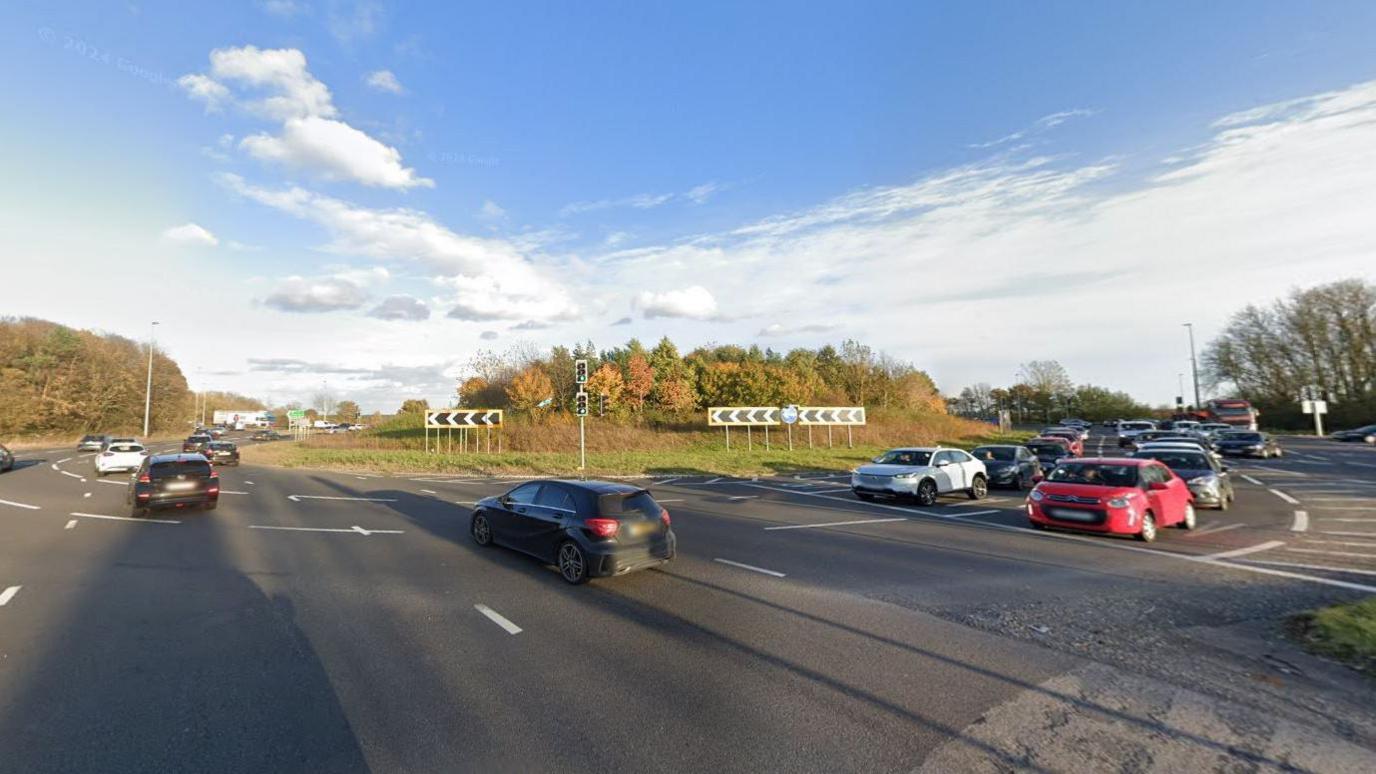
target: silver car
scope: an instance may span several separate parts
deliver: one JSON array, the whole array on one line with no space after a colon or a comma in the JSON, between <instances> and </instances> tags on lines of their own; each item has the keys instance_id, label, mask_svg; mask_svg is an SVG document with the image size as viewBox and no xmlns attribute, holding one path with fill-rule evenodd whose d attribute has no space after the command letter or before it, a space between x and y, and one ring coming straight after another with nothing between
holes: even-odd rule
<instances>
[{"instance_id":1,"label":"silver car","mask_svg":"<svg viewBox=\"0 0 1376 774\"><path fill-rule=\"evenodd\" d=\"M984 499L988 492L988 476L984 464L962 450L937 447L891 449L852 473L851 489L860 499L868 501L877 497L913 499L921 506L932 506L939 495L963 491L972 500Z\"/></svg>"}]
</instances>

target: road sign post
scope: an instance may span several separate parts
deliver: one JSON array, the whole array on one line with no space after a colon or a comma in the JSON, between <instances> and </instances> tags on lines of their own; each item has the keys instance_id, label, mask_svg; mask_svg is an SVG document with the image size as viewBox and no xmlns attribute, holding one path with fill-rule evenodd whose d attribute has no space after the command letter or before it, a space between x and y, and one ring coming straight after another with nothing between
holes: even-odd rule
<instances>
[{"instance_id":1,"label":"road sign post","mask_svg":"<svg viewBox=\"0 0 1376 774\"><path fill-rule=\"evenodd\" d=\"M1327 413L1327 402L1324 400L1312 400L1306 399L1302 401L1302 412L1308 414L1312 414L1314 418L1316 436L1321 437L1324 435L1322 416Z\"/></svg>"}]
</instances>

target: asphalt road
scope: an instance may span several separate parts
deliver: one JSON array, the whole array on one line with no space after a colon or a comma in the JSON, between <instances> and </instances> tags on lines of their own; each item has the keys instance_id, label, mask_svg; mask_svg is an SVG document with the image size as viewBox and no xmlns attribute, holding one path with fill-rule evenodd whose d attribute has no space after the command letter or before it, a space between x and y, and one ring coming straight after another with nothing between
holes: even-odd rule
<instances>
[{"instance_id":1,"label":"asphalt road","mask_svg":"<svg viewBox=\"0 0 1376 774\"><path fill-rule=\"evenodd\" d=\"M89 457L65 450L20 454L20 468L0 476L0 766L13 771L831 771L1376 770L1376 691L1371 680L1293 649L1280 634L1286 614L1376 592L1376 449L1292 439L1282 460L1232 462L1239 498L1230 512L1204 512L1197 532L1165 530L1157 544L1024 529L1021 494L996 491L984 502L948 497L932 508L856 501L841 478L664 478L645 482L672 512L681 553L665 568L569 588L548 566L502 549L479 549L467 536L468 505L512 482L444 476L375 476L251 467L226 468L217 511L158 513L158 521L123 520L124 478L96 479Z\"/></svg>"}]
</instances>

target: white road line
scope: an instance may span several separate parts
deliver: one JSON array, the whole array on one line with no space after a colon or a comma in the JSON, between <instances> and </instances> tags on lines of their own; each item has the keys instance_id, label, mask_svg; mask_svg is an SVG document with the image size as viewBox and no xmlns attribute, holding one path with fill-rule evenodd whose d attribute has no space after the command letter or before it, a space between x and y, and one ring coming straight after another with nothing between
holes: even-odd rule
<instances>
[{"instance_id":1,"label":"white road line","mask_svg":"<svg viewBox=\"0 0 1376 774\"><path fill-rule=\"evenodd\" d=\"M1331 496L1322 496L1318 497L1306 498L1313 501L1322 502L1370 503L1374 507L1376 507L1376 499L1369 497Z\"/></svg>"},{"instance_id":2,"label":"white road line","mask_svg":"<svg viewBox=\"0 0 1376 774\"><path fill-rule=\"evenodd\" d=\"M1376 512L1376 506L1335 506L1320 505L1311 507L1315 510L1330 511L1354 511L1368 513Z\"/></svg>"},{"instance_id":3,"label":"white road line","mask_svg":"<svg viewBox=\"0 0 1376 774\"><path fill-rule=\"evenodd\" d=\"M673 503L686 502L686 499L658 499L657 497L656 502L661 503Z\"/></svg>"},{"instance_id":4,"label":"white road line","mask_svg":"<svg viewBox=\"0 0 1376 774\"><path fill-rule=\"evenodd\" d=\"M1209 528L1199 529L1185 533L1183 537L1194 537L1203 535L1214 534L1221 532L1243 527L1245 525L1241 523L1234 523L1207 527Z\"/></svg>"},{"instance_id":5,"label":"white road line","mask_svg":"<svg viewBox=\"0 0 1376 774\"><path fill-rule=\"evenodd\" d=\"M732 496L727 499L730 501L740 501L752 499L758 499L759 496L755 495L740 495L738 496Z\"/></svg>"},{"instance_id":6,"label":"white road line","mask_svg":"<svg viewBox=\"0 0 1376 774\"><path fill-rule=\"evenodd\" d=\"M181 522L177 520L158 519L150 518L138 518L86 513L78 512L73 512L68 515L79 517L110 520L126 521L144 523L181 524Z\"/></svg>"},{"instance_id":7,"label":"white road line","mask_svg":"<svg viewBox=\"0 0 1376 774\"><path fill-rule=\"evenodd\" d=\"M1325 516L1324 521L1329 522L1352 523L1371 523L1376 522L1376 519L1368 518L1348 518L1326 517Z\"/></svg>"},{"instance_id":8,"label":"white road line","mask_svg":"<svg viewBox=\"0 0 1376 774\"><path fill-rule=\"evenodd\" d=\"M85 481L84 477L74 473L66 471L58 471L66 476L79 479L84 482Z\"/></svg>"},{"instance_id":9,"label":"white road line","mask_svg":"<svg viewBox=\"0 0 1376 774\"><path fill-rule=\"evenodd\" d=\"M945 516L941 517L953 519L958 518L966 518L974 516L998 513L1002 511L995 509L987 509L989 510L984 510L969 512L970 511L955 513Z\"/></svg>"},{"instance_id":10,"label":"white road line","mask_svg":"<svg viewBox=\"0 0 1376 774\"><path fill-rule=\"evenodd\" d=\"M1376 464L1357 462L1349 461L1345 461L1345 464L1363 467L1368 468L1376 468Z\"/></svg>"},{"instance_id":11,"label":"white road line","mask_svg":"<svg viewBox=\"0 0 1376 774\"><path fill-rule=\"evenodd\" d=\"M89 498L93 495L92 494L91 492L87 492L83 494L83 498Z\"/></svg>"},{"instance_id":12,"label":"white road line","mask_svg":"<svg viewBox=\"0 0 1376 774\"><path fill-rule=\"evenodd\" d=\"M1291 548L1286 551L1301 553L1346 557L1370 559L1376 559L1376 553L1367 553L1345 552L1314 549Z\"/></svg>"},{"instance_id":13,"label":"white road line","mask_svg":"<svg viewBox=\"0 0 1376 774\"><path fill-rule=\"evenodd\" d=\"M247 485L255 485L255 482L246 480L244 483Z\"/></svg>"},{"instance_id":14,"label":"white road line","mask_svg":"<svg viewBox=\"0 0 1376 774\"><path fill-rule=\"evenodd\" d=\"M1376 548L1376 542L1364 541L1345 541L1306 539L1305 544L1314 544L1337 545L1366 548Z\"/></svg>"},{"instance_id":15,"label":"white road line","mask_svg":"<svg viewBox=\"0 0 1376 774\"><path fill-rule=\"evenodd\" d=\"M1294 505L1300 504L1299 501L1282 491L1273 488L1268 490L1269 492L1283 500L1289 504Z\"/></svg>"},{"instance_id":16,"label":"white road line","mask_svg":"<svg viewBox=\"0 0 1376 774\"><path fill-rule=\"evenodd\" d=\"M832 494L844 492L848 492L853 491L848 487L844 488L833 489L823 490L814 490L813 493L816 494Z\"/></svg>"},{"instance_id":17,"label":"white road line","mask_svg":"<svg viewBox=\"0 0 1376 774\"><path fill-rule=\"evenodd\" d=\"M1296 532L1304 532L1308 530L1309 522L1307 511L1296 510L1293 515L1293 521L1291 531Z\"/></svg>"},{"instance_id":18,"label":"white road line","mask_svg":"<svg viewBox=\"0 0 1376 774\"><path fill-rule=\"evenodd\" d=\"M1242 556L1275 548L1286 545L1284 541L1268 541L1263 543L1247 547L1207 555L1200 558L1210 560L1217 560Z\"/></svg>"},{"instance_id":19,"label":"white road line","mask_svg":"<svg viewBox=\"0 0 1376 774\"><path fill-rule=\"evenodd\" d=\"M1266 486L1263 482L1253 477L1248 475L1243 474L1239 477L1254 485L1261 486Z\"/></svg>"},{"instance_id":20,"label":"white road line","mask_svg":"<svg viewBox=\"0 0 1376 774\"><path fill-rule=\"evenodd\" d=\"M64 458L59 460L55 463L56 465L60 465L70 461L73 458L69 457L68 458Z\"/></svg>"},{"instance_id":21,"label":"white road line","mask_svg":"<svg viewBox=\"0 0 1376 774\"><path fill-rule=\"evenodd\" d=\"M1320 530L1318 534L1357 537L1366 537L1376 539L1376 533L1366 532L1331 531L1324 530Z\"/></svg>"},{"instance_id":22,"label":"white road line","mask_svg":"<svg viewBox=\"0 0 1376 774\"><path fill-rule=\"evenodd\" d=\"M786 577L785 573L778 572L747 564L737 562L721 558L715 558L714 561L720 563L752 571L780 578Z\"/></svg>"},{"instance_id":23,"label":"white road line","mask_svg":"<svg viewBox=\"0 0 1376 774\"><path fill-rule=\"evenodd\" d=\"M674 481L676 481L681 477L672 477L661 481L653 482L657 485L667 485Z\"/></svg>"},{"instance_id":24,"label":"white road line","mask_svg":"<svg viewBox=\"0 0 1376 774\"><path fill-rule=\"evenodd\" d=\"M717 477L710 480L703 482L705 484L712 484L721 481L721 477Z\"/></svg>"},{"instance_id":25,"label":"white road line","mask_svg":"<svg viewBox=\"0 0 1376 774\"><path fill-rule=\"evenodd\" d=\"M51 467L54 471L60 471L60 469L57 464L52 464Z\"/></svg>"},{"instance_id":26,"label":"white road line","mask_svg":"<svg viewBox=\"0 0 1376 774\"><path fill-rule=\"evenodd\" d=\"M73 529L76 525L78 520L76 519L70 519L66 524L64 529L69 530Z\"/></svg>"},{"instance_id":27,"label":"white road line","mask_svg":"<svg viewBox=\"0 0 1376 774\"><path fill-rule=\"evenodd\" d=\"M1242 560L1244 561L1257 564L1291 567L1305 569L1348 573L1372 576L1376 576L1376 571L1300 563L1279 561L1263 560L1249 560Z\"/></svg>"},{"instance_id":28,"label":"white road line","mask_svg":"<svg viewBox=\"0 0 1376 774\"><path fill-rule=\"evenodd\" d=\"M511 635L520 634L523 630L512 622L487 606L482 604L474 604L475 609L502 628Z\"/></svg>"},{"instance_id":29,"label":"white road line","mask_svg":"<svg viewBox=\"0 0 1376 774\"><path fill-rule=\"evenodd\" d=\"M436 491L427 489L421 489L420 492L425 494L436 495L437 493Z\"/></svg>"},{"instance_id":30,"label":"white road line","mask_svg":"<svg viewBox=\"0 0 1376 774\"><path fill-rule=\"evenodd\" d=\"M360 534L366 535L379 534L404 534L403 530L367 530L356 526L349 528L328 528L298 527L267 525L249 525L249 529L257 529L287 531L295 531Z\"/></svg>"},{"instance_id":31,"label":"white road line","mask_svg":"<svg viewBox=\"0 0 1376 774\"><path fill-rule=\"evenodd\" d=\"M0 591L0 606L5 606L15 597L22 587L23 586L17 585L5 588L3 591Z\"/></svg>"},{"instance_id":32,"label":"white road line","mask_svg":"<svg viewBox=\"0 0 1376 774\"><path fill-rule=\"evenodd\" d=\"M783 530L832 527L865 524L907 521L909 519L905 517L897 518L872 519L835 522L812 524L788 525L765 527L764 530Z\"/></svg>"},{"instance_id":33,"label":"white road line","mask_svg":"<svg viewBox=\"0 0 1376 774\"><path fill-rule=\"evenodd\" d=\"M395 499L357 497L330 496L289 495L287 499L296 502L307 499L314 500L345 501L386 502L396 502Z\"/></svg>"},{"instance_id":34,"label":"white road line","mask_svg":"<svg viewBox=\"0 0 1376 774\"><path fill-rule=\"evenodd\" d=\"M5 500L0 500L0 504L31 510L36 510L40 509L40 506Z\"/></svg>"},{"instance_id":35,"label":"white road line","mask_svg":"<svg viewBox=\"0 0 1376 774\"><path fill-rule=\"evenodd\" d=\"M454 501L455 504L472 506L476 506L477 502L475 501ZM665 502L663 501L657 501L660 502Z\"/></svg>"},{"instance_id":36,"label":"white road line","mask_svg":"<svg viewBox=\"0 0 1376 774\"><path fill-rule=\"evenodd\" d=\"M128 484L117 481L102 480L98 480L97 483L127 487Z\"/></svg>"}]
</instances>

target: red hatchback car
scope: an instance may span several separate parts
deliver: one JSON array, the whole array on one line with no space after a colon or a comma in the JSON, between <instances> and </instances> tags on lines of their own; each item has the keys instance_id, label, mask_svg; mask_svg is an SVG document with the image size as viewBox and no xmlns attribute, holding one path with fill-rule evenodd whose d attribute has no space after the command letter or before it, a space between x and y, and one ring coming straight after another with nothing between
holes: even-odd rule
<instances>
[{"instance_id":1,"label":"red hatchback car","mask_svg":"<svg viewBox=\"0 0 1376 774\"><path fill-rule=\"evenodd\" d=\"M1029 493L1026 507L1031 526L1040 529L1055 527L1133 536L1142 541L1153 542L1160 527L1177 526L1186 530L1195 528L1196 518L1192 495L1186 483L1161 463L1149 459L1081 458L1062 462Z\"/></svg>"}]
</instances>

